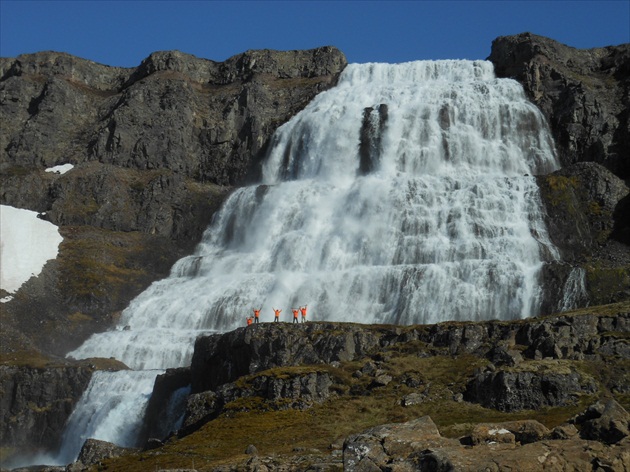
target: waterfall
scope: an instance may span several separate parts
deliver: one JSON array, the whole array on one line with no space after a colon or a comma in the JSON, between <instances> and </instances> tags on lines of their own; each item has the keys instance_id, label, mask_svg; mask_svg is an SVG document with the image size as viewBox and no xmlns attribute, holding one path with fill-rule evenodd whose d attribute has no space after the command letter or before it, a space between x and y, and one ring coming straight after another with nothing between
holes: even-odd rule
<instances>
[{"instance_id":1,"label":"waterfall","mask_svg":"<svg viewBox=\"0 0 630 472\"><path fill-rule=\"evenodd\" d=\"M403 64L351 64L344 70L336 87L318 95L305 109L275 132L264 164L262 185L237 189L217 213L194 254L175 263L169 278L156 282L136 298L122 314L119 329L93 336L69 357L115 357L134 369L165 369L189 364L194 338L201 332L229 330L242 325L255 307L262 307L261 321L272 321L272 307L283 309L286 322L291 308L308 305L309 319L369 323L433 323L448 320L518 319L538 314L542 294L538 276L545 258L559 257L546 233L539 194L533 175L557 169L552 140L541 113L526 98L520 85L512 80L495 78L491 63L483 61L422 61ZM66 434L75 438L112 430L109 426L96 427L92 395L102 377L96 374L72 420L92 425ZM131 396L146 396L143 382ZM131 383L130 372L117 374ZM127 440L117 435L113 442Z\"/></svg>"},{"instance_id":2,"label":"waterfall","mask_svg":"<svg viewBox=\"0 0 630 472\"><path fill-rule=\"evenodd\" d=\"M573 267L570 272L565 282L562 292L563 296L558 303L557 308L559 312L571 310L579 306L587 305L588 297L586 287L586 273L585 269L577 267Z\"/></svg>"}]
</instances>

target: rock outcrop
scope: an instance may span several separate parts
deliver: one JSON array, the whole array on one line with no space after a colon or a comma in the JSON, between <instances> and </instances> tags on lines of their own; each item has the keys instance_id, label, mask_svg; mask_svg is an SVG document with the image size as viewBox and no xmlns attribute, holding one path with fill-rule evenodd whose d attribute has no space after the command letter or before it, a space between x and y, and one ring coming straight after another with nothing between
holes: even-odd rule
<instances>
[{"instance_id":1,"label":"rock outcrop","mask_svg":"<svg viewBox=\"0 0 630 472\"><path fill-rule=\"evenodd\" d=\"M55 367L20 367L1 365L0 370L0 442L4 448L26 448L54 450L59 444L66 421L89 383L95 366L85 363L77 365L67 365Z\"/></svg>"},{"instance_id":2,"label":"rock outcrop","mask_svg":"<svg viewBox=\"0 0 630 472\"><path fill-rule=\"evenodd\" d=\"M493 62L497 76L513 78L522 84L529 98L540 108L550 124L561 162L565 166L579 162L591 161L601 164L623 179L630 178L630 72L630 43L602 48L586 49L576 49L553 40L529 33L497 38L493 42L489 60Z\"/></svg>"},{"instance_id":3,"label":"rock outcrop","mask_svg":"<svg viewBox=\"0 0 630 472\"><path fill-rule=\"evenodd\" d=\"M145 424L146 449L168 449L168 439L203 433L203 426L224 416L260 412L313 409L335 399L363 398L388 391L387 406L413 411L427 404L472 405L508 412L542 408L574 408L582 398L630 394L629 345L630 253L630 44L582 51L528 33L495 39L490 57L499 76L516 78L550 123L563 169L538 178L550 235L561 256L543 268L543 313L559 312L576 303L580 306L626 301L614 309L512 322L458 323L404 327L322 323L262 325L198 339L191 367L167 372L158 378ZM153 53L136 69L109 67L53 51L0 60L0 203L33 210L59 226L64 239L57 259L48 263L41 275L27 282L1 310L0 352L13 354L28 349L63 355L91 334L111 327L129 301L191 251L232 186L256 180L272 132L307 104L319 92L334 85L347 60L338 49L328 47L307 51L249 51L219 64L174 51ZM628 471L628 415L619 404L602 400L551 432L534 423L482 423L463 441L442 436L430 418L372 428L347 440L343 460L347 470L471 470L503 464L523 471L542 466ZM0 366L2 395L1 446L53 448L65 420L90 378L92 366L47 368ZM218 470L305 470L315 463L313 470L336 470L342 458L305 452L288 462L251 453L246 462ZM419 359L447 359L468 375L464 382L431 383L420 370L402 369L396 363L403 354ZM362 172L370 171L380 142L369 137L387 121L386 103L366 110L360 148ZM108 445L86 444L86 463L120 453ZM45 168L70 162L75 168L64 174L45 172ZM173 410L182 414L183 423L173 428Z\"/></svg>"},{"instance_id":4,"label":"rock outcrop","mask_svg":"<svg viewBox=\"0 0 630 472\"><path fill-rule=\"evenodd\" d=\"M155 52L134 69L110 67L61 53L45 52L0 59L0 203L35 211L59 227L64 239L58 258L46 266L39 278L28 283L3 308L2 350L10 352L27 348L64 355L92 333L109 327L129 301L153 281L166 276L173 263L191 251L232 186L257 177L258 167L274 130L305 106L316 94L335 84L347 61L341 52L331 46L305 51L249 51L219 63L175 51ZM73 169L63 174L44 171L51 166L72 163ZM44 337L40 321L47 317Z\"/></svg>"}]
</instances>

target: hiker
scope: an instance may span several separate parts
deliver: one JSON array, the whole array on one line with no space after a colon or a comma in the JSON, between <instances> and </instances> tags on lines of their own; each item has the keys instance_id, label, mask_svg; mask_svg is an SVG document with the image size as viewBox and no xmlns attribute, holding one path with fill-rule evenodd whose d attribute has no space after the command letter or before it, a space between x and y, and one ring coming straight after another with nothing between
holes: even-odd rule
<instances>
[{"instance_id":1,"label":"hiker","mask_svg":"<svg viewBox=\"0 0 630 472\"><path fill-rule=\"evenodd\" d=\"M259 316L261 309L253 309L254 314L255 318L255 323L259 323Z\"/></svg>"},{"instance_id":2,"label":"hiker","mask_svg":"<svg viewBox=\"0 0 630 472\"><path fill-rule=\"evenodd\" d=\"M298 323L298 317L299 309L292 309L293 317L293 323Z\"/></svg>"},{"instance_id":3,"label":"hiker","mask_svg":"<svg viewBox=\"0 0 630 472\"><path fill-rule=\"evenodd\" d=\"M282 310L280 309L271 308L273 309L275 318L274 317L274 322L279 322L279 316Z\"/></svg>"},{"instance_id":4,"label":"hiker","mask_svg":"<svg viewBox=\"0 0 630 472\"><path fill-rule=\"evenodd\" d=\"M306 306L300 308L302 319L302 323L306 322L307 310L307 305L304 305Z\"/></svg>"},{"instance_id":5,"label":"hiker","mask_svg":"<svg viewBox=\"0 0 630 472\"><path fill-rule=\"evenodd\" d=\"M251 316L249 317L247 317L247 326L250 326L251 325L253 320Z\"/></svg>"}]
</instances>

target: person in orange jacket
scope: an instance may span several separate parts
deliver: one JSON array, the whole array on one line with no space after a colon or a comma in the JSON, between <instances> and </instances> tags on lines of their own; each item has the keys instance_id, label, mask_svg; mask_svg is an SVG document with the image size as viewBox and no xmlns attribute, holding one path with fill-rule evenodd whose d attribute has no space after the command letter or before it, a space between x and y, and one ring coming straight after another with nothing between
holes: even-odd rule
<instances>
[{"instance_id":1,"label":"person in orange jacket","mask_svg":"<svg viewBox=\"0 0 630 472\"><path fill-rule=\"evenodd\" d=\"M259 323L259 317L261 309L253 309L254 315L254 321L255 323Z\"/></svg>"},{"instance_id":2,"label":"person in orange jacket","mask_svg":"<svg viewBox=\"0 0 630 472\"><path fill-rule=\"evenodd\" d=\"M293 317L293 323L298 323L298 317L299 309L292 309Z\"/></svg>"},{"instance_id":3,"label":"person in orange jacket","mask_svg":"<svg viewBox=\"0 0 630 472\"><path fill-rule=\"evenodd\" d=\"M302 319L302 323L306 322L307 310L307 305L304 305L306 306L300 308Z\"/></svg>"},{"instance_id":4,"label":"person in orange jacket","mask_svg":"<svg viewBox=\"0 0 630 472\"><path fill-rule=\"evenodd\" d=\"M282 310L280 309L271 308L273 309L275 318L274 317L274 322L279 322L279 317Z\"/></svg>"},{"instance_id":5,"label":"person in orange jacket","mask_svg":"<svg viewBox=\"0 0 630 472\"><path fill-rule=\"evenodd\" d=\"M253 320L251 316L249 317L247 317L247 326L250 326L251 325Z\"/></svg>"}]
</instances>

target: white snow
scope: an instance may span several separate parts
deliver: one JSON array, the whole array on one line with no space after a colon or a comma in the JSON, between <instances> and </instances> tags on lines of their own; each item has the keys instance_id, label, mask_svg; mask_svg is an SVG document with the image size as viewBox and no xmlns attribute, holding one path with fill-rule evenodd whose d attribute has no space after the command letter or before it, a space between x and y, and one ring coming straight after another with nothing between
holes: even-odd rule
<instances>
[{"instance_id":1,"label":"white snow","mask_svg":"<svg viewBox=\"0 0 630 472\"><path fill-rule=\"evenodd\" d=\"M56 258L59 245L63 239L54 224L37 218L37 212L0 205L0 287L10 293L17 291L23 283L33 276L38 275L47 261ZM4 297L0 302L7 302L11 297Z\"/></svg>"},{"instance_id":2,"label":"white snow","mask_svg":"<svg viewBox=\"0 0 630 472\"><path fill-rule=\"evenodd\" d=\"M488 434L491 435L500 435L509 434L510 432L510 431L504 428L500 428L502 429L493 429L489 430Z\"/></svg>"},{"instance_id":3,"label":"white snow","mask_svg":"<svg viewBox=\"0 0 630 472\"><path fill-rule=\"evenodd\" d=\"M67 164L58 165L50 168L48 168L44 171L49 172L53 172L59 174L63 174L67 172L73 168L74 166L71 164L67 163Z\"/></svg>"}]
</instances>

